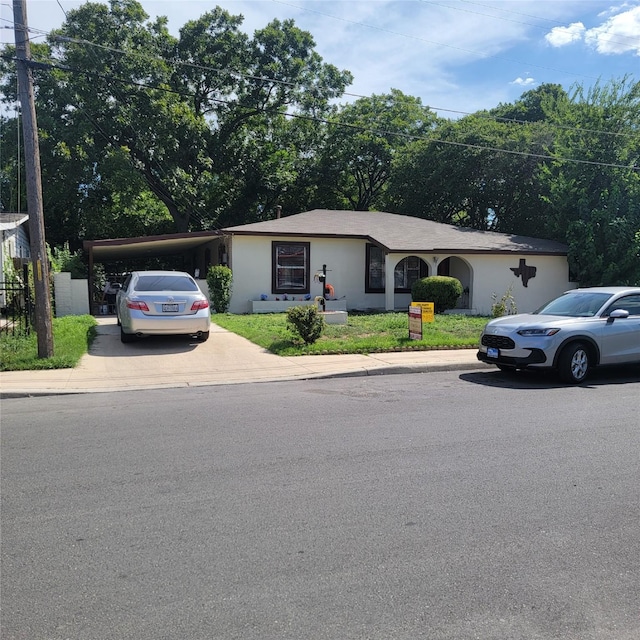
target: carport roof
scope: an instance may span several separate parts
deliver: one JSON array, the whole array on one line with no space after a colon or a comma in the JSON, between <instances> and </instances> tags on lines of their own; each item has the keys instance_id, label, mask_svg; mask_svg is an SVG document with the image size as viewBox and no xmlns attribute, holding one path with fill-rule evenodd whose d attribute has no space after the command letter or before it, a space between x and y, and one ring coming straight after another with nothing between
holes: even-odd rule
<instances>
[{"instance_id":1,"label":"carport roof","mask_svg":"<svg viewBox=\"0 0 640 640\"><path fill-rule=\"evenodd\" d=\"M179 254L196 248L209 242L220 234L215 231L191 232L190 233L152 236L84 241L82 246L86 252L93 255L93 262L111 262L124 259L145 258Z\"/></svg>"}]
</instances>

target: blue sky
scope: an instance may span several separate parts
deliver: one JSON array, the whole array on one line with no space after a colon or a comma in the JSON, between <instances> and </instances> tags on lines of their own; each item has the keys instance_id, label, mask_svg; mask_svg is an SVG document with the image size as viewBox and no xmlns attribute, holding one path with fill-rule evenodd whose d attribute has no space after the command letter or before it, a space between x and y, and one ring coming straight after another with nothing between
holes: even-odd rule
<instances>
[{"instance_id":1,"label":"blue sky","mask_svg":"<svg viewBox=\"0 0 640 640\"><path fill-rule=\"evenodd\" d=\"M297 26L310 32L324 61L353 72L354 80L342 101L351 101L360 96L388 93L392 87L419 98L446 118L516 100L523 92L549 82L562 84L567 90L576 83L591 86L599 79L603 82L630 74L633 80L640 81L640 0L615 2L595 0L291 0L142 0L141 4L152 18L162 14L168 17L170 29L175 35L184 23L200 16L217 4L235 15L245 16L243 27L249 34L275 19L293 19ZM48 31L61 25L65 12L84 4L78 0L27 0L27 14L33 37L37 42L38 31ZM12 0L0 0L1 42L12 42Z\"/></svg>"}]
</instances>

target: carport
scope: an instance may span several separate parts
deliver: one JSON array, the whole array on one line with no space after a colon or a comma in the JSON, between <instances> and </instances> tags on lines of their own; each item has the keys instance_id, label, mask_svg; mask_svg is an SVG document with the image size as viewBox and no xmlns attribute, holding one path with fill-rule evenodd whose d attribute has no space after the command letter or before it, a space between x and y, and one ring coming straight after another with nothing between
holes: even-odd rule
<instances>
[{"instance_id":1,"label":"carport","mask_svg":"<svg viewBox=\"0 0 640 640\"><path fill-rule=\"evenodd\" d=\"M97 301L95 300L94 265L98 263L106 264L124 260L131 262L148 258L182 255L189 266L187 270L197 278L204 279L209 267L216 264L227 264L227 243L224 236L219 231L203 231L189 233L139 237L95 240L83 241L83 249L87 253L89 270L88 291L92 314L97 315Z\"/></svg>"}]
</instances>

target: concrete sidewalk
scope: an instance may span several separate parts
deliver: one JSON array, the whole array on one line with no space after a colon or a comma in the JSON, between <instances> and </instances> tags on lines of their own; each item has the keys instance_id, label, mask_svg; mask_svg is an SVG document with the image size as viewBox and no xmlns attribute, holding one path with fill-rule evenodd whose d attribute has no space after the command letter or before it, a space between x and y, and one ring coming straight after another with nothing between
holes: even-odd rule
<instances>
[{"instance_id":1,"label":"concrete sidewalk","mask_svg":"<svg viewBox=\"0 0 640 640\"><path fill-rule=\"evenodd\" d=\"M281 357L273 354L237 335L212 324L210 340L201 343L178 337L144 339L130 344L121 344L115 317L98 318L98 334L89 351L74 369L32 371L0 372L0 397L8 397L200 386L347 376L358 376L448 370L486 369L490 368L476 359L476 350L442 350L372 354Z\"/></svg>"}]
</instances>

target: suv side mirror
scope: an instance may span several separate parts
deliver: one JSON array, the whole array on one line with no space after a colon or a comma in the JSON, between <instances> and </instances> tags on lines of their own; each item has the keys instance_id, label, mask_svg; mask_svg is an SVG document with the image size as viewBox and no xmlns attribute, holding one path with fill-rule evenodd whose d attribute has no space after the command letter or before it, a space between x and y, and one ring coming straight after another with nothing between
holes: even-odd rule
<instances>
[{"instance_id":1,"label":"suv side mirror","mask_svg":"<svg viewBox=\"0 0 640 640\"><path fill-rule=\"evenodd\" d=\"M610 313L608 317L608 322L611 323L616 319L621 318L625 318L629 317L629 313L627 310L621 309L616 309Z\"/></svg>"}]
</instances>

